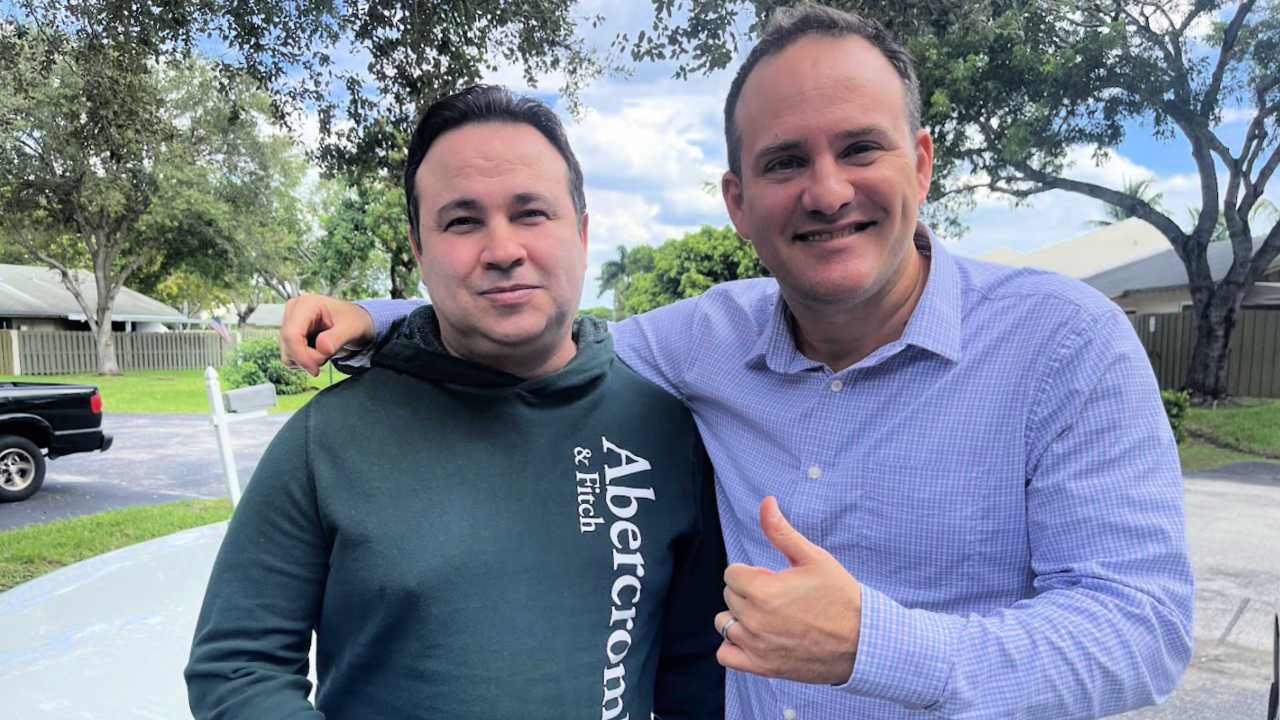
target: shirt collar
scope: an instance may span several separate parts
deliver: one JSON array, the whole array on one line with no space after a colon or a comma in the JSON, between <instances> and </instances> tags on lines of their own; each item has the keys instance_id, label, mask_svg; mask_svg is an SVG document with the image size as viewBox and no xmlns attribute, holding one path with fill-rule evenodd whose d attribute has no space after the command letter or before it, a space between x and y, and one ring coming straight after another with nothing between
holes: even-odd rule
<instances>
[{"instance_id":1,"label":"shirt collar","mask_svg":"<svg viewBox=\"0 0 1280 720\"><path fill-rule=\"evenodd\" d=\"M917 226L914 239L917 250L931 257L929 275L919 300L905 328L901 339L885 347L913 345L934 353L954 362L959 358L961 342L961 293L959 273L953 257L934 238L930 229L921 221ZM745 360L747 367L765 368L780 374L796 373L821 367L822 363L811 360L799 352L790 328L789 312L779 289L765 327L756 340ZM866 359L876 363L888 355L878 351Z\"/></svg>"}]
</instances>

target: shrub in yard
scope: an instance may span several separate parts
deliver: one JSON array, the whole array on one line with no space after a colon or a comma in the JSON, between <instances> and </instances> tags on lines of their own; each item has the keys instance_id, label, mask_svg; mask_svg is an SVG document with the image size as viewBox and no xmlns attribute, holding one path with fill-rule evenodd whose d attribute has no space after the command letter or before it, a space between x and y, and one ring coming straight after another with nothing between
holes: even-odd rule
<instances>
[{"instance_id":1,"label":"shrub in yard","mask_svg":"<svg viewBox=\"0 0 1280 720\"><path fill-rule=\"evenodd\" d=\"M1186 440L1188 436L1184 423L1190 404L1190 393L1186 391L1167 391L1161 391L1161 395L1167 415L1177 443L1181 443Z\"/></svg>"},{"instance_id":2,"label":"shrub in yard","mask_svg":"<svg viewBox=\"0 0 1280 720\"><path fill-rule=\"evenodd\" d=\"M282 395L302 393L308 389L309 375L303 370L286 368L280 359L277 341L271 338L261 338L241 342L230 364L224 366L220 372L223 387L229 389L267 382L271 382L276 388L277 393Z\"/></svg>"}]
</instances>

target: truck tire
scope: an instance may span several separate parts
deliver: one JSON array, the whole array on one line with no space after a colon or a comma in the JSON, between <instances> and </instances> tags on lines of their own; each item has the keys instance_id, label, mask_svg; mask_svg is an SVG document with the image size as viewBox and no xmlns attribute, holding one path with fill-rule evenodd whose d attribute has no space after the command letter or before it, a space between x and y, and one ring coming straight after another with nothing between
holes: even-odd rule
<instances>
[{"instance_id":1,"label":"truck tire","mask_svg":"<svg viewBox=\"0 0 1280 720\"><path fill-rule=\"evenodd\" d=\"M14 435L0 435L0 502L12 502L26 499L38 491L43 482L46 468L45 458L36 445L26 438Z\"/></svg>"}]
</instances>

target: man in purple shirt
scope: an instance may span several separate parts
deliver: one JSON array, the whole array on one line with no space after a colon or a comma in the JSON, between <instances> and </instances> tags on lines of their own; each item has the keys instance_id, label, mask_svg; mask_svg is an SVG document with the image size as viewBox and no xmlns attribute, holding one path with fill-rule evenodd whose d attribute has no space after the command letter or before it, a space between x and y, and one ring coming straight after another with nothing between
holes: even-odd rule
<instances>
[{"instance_id":1,"label":"man in purple shirt","mask_svg":"<svg viewBox=\"0 0 1280 720\"><path fill-rule=\"evenodd\" d=\"M778 14L739 70L724 107L729 167L721 182L725 202L737 232L750 240L775 278L726 283L693 298L611 325L619 358L690 406L715 466L728 559L725 595L729 610L713 619L725 640L717 657L727 668L727 716L769 718L1096 717L1159 701L1170 693L1190 658L1192 593L1177 454L1148 361L1122 311L1095 291L1062 276L952 257L916 219L931 180L932 139L920 125L919 89L909 57L878 24L808 4ZM334 352L358 350L388 335L412 305L391 301L354 306L311 295L289 302L281 336L282 355L313 372Z\"/></svg>"}]
</instances>

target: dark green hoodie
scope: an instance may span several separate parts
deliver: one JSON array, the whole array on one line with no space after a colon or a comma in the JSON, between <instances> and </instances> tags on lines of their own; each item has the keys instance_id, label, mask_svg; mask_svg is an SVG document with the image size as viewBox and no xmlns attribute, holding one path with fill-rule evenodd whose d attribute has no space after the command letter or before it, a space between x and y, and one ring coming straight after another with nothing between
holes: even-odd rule
<instances>
[{"instance_id":1,"label":"dark green hoodie","mask_svg":"<svg viewBox=\"0 0 1280 720\"><path fill-rule=\"evenodd\" d=\"M722 602L724 555L709 467L690 416L681 403L616 361L604 323L583 318L575 325L576 356L557 373L528 381L445 353L432 307L414 312L398 337L375 355L371 371L325 390L292 417L268 447L233 517L212 573L186 673L193 712L197 718L317 718L370 720L412 718L631 718L722 717L724 675L714 656L720 640L711 623ZM307 654L313 628L317 635L316 709L308 702Z\"/></svg>"}]
</instances>

